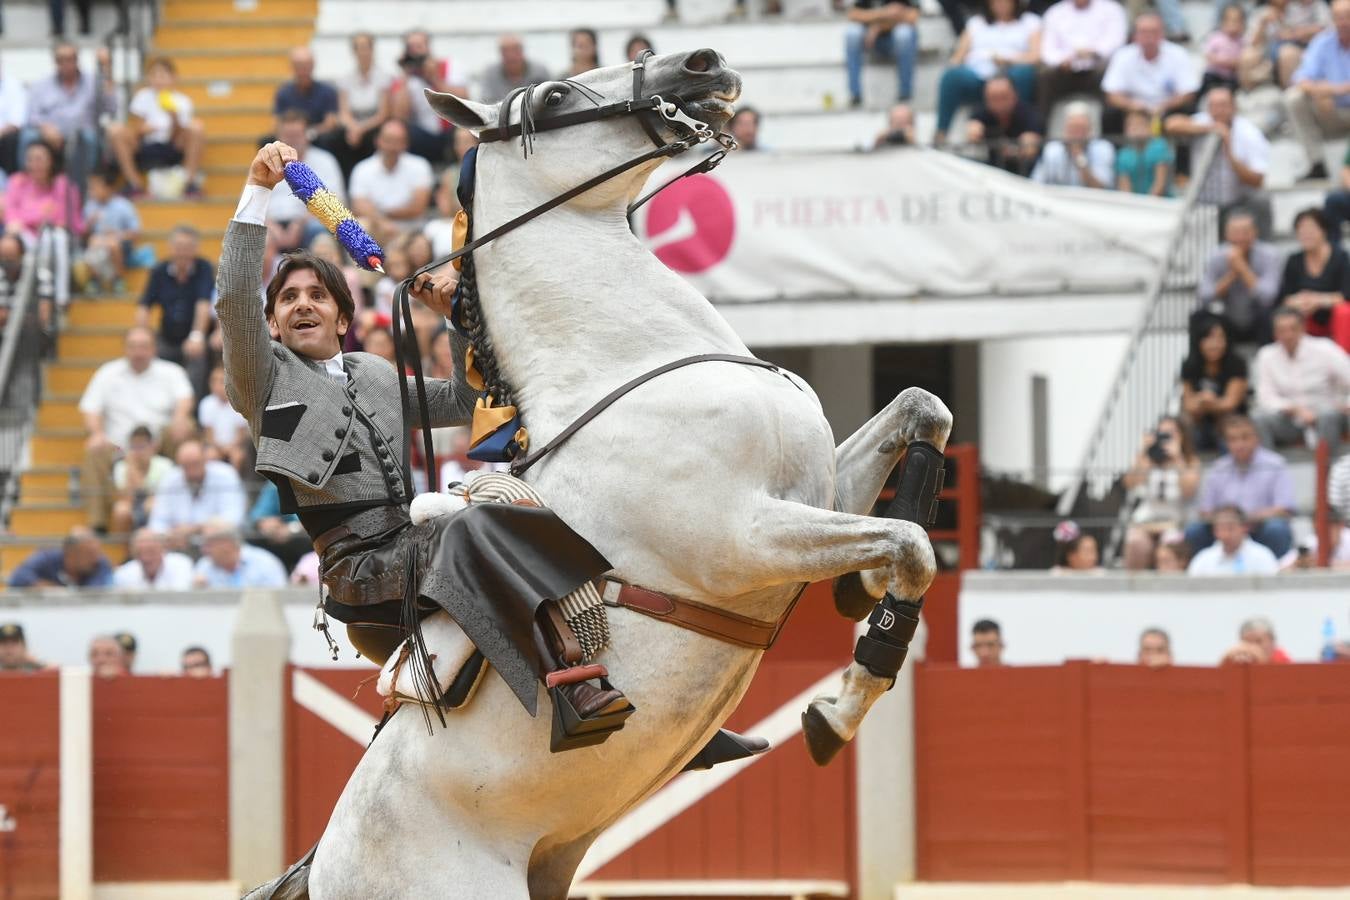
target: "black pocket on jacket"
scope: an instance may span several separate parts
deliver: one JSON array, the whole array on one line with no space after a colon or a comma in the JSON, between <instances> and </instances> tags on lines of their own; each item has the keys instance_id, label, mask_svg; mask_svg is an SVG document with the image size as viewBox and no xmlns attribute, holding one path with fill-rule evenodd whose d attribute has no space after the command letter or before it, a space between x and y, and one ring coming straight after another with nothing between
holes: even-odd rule
<instances>
[{"instance_id":1,"label":"black pocket on jacket","mask_svg":"<svg viewBox=\"0 0 1350 900\"><path fill-rule=\"evenodd\" d=\"M333 476L358 472L361 471L361 465L359 452L353 451L341 457L333 472Z\"/></svg>"},{"instance_id":2,"label":"black pocket on jacket","mask_svg":"<svg viewBox=\"0 0 1350 900\"><path fill-rule=\"evenodd\" d=\"M284 441L290 441L307 408L307 404L295 403L264 410L261 426L261 436Z\"/></svg>"}]
</instances>

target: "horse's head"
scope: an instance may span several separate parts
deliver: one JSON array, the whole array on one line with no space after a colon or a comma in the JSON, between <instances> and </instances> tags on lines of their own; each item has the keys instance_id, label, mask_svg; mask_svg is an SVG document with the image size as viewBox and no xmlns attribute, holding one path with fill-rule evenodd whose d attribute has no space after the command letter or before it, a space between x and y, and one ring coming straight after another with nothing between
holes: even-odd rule
<instances>
[{"instance_id":1,"label":"horse's head","mask_svg":"<svg viewBox=\"0 0 1350 900\"><path fill-rule=\"evenodd\" d=\"M657 142L668 143L689 135L691 125L702 123L719 133L730 118L741 89L741 77L712 49L647 57L639 63L595 69L571 79L541 83L513 93L497 105L487 105L428 90L430 104L443 118L484 138L501 140L500 150L489 149L493 169L508 177L494 182L509 184L535 202L561 193L583 181L653 150ZM631 199L661 160L653 159L579 196L573 204L598 208ZM653 111L627 113L622 104L656 96L667 102L668 117ZM521 153L521 127L527 132L528 153ZM507 137L501 130L515 127L517 131Z\"/></svg>"}]
</instances>

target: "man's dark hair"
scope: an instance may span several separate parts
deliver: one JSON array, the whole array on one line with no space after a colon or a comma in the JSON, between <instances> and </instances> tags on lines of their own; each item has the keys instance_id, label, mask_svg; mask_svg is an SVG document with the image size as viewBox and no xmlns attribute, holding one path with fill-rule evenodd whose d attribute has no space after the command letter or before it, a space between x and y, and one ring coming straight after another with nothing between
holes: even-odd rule
<instances>
[{"instance_id":1,"label":"man's dark hair","mask_svg":"<svg viewBox=\"0 0 1350 900\"><path fill-rule=\"evenodd\" d=\"M752 117L758 126L761 121L761 115L757 108L747 105L739 108L733 115L729 123L730 124L743 117Z\"/></svg>"},{"instance_id":2,"label":"man's dark hair","mask_svg":"<svg viewBox=\"0 0 1350 900\"><path fill-rule=\"evenodd\" d=\"M1143 639L1151 635L1161 637L1170 651L1171 645L1170 636L1167 631L1159 627L1153 626L1143 630L1140 635L1140 642L1142 643Z\"/></svg>"},{"instance_id":3,"label":"man's dark hair","mask_svg":"<svg viewBox=\"0 0 1350 900\"><path fill-rule=\"evenodd\" d=\"M97 179L109 186L115 185L120 177L120 172L115 166L107 165L95 166L89 173L87 177Z\"/></svg>"},{"instance_id":4,"label":"man's dark hair","mask_svg":"<svg viewBox=\"0 0 1350 900\"><path fill-rule=\"evenodd\" d=\"M193 226L188 224L178 224L173 227L170 232L170 237L182 235L190 238L196 241L200 241L201 236L199 230Z\"/></svg>"},{"instance_id":5,"label":"man's dark hair","mask_svg":"<svg viewBox=\"0 0 1350 900\"><path fill-rule=\"evenodd\" d=\"M339 312L350 322L355 319L355 303L341 270L331 263L315 256L305 249L284 255L276 272L266 288L265 315L271 316L274 310L276 299L292 273L305 270L312 270L337 304Z\"/></svg>"},{"instance_id":6,"label":"man's dark hair","mask_svg":"<svg viewBox=\"0 0 1350 900\"><path fill-rule=\"evenodd\" d=\"M992 633L1001 637L1001 627L997 622L991 619L982 619L975 622L972 628L972 635Z\"/></svg>"},{"instance_id":7,"label":"man's dark hair","mask_svg":"<svg viewBox=\"0 0 1350 900\"><path fill-rule=\"evenodd\" d=\"M150 428L144 424L139 424L132 429L129 436L130 439L142 438L148 441L153 440L154 436Z\"/></svg>"},{"instance_id":8,"label":"man's dark hair","mask_svg":"<svg viewBox=\"0 0 1350 900\"><path fill-rule=\"evenodd\" d=\"M1216 508L1212 513L1211 522L1223 514L1231 514L1243 525L1247 525L1247 516L1241 508L1235 505L1227 504Z\"/></svg>"},{"instance_id":9,"label":"man's dark hair","mask_svg":"<svg viewBox=\"0 0 1350 900\"><path fill-rule=\"evenodd\" d=\"M1305 318L1302 312L1288 305L1281 305L1275 309L1272 315L1272 324L1279 319L1294 319L1301 325L1305 325Z\"/></svg>"},{"instance_id":10,"label":"man's dark hair","mask_svg":"<svg viewBox=\"0 0 1350 900\"><path fill-rule=\"evenodd\" d=\"M284 110L280 115L278 120L280 124L291 123L297 123L308 126L309 122L308 118L305 112L298 108L292 107Z\"/></svg>"},{"instance_id":11,"label":"man's dark hair","mask_svg":"<svg viewBox=\"0 0 1350 900\"><path fill-rule=\"evenodd\" d=\"M1237 427L1243 427L1255 430L1255 426L1251 419L1245 415L1238 413L1231 413L1220 419L1220 433L1225 434L1231 429Z\"/></svg>"},{"instance_id":12,"label":"man's dark hair","mask_svg":"<svg viewBox=\"0 0 1350 900\"><path fill-rule=\"evenodd\" d=\"M211 663L211 658L209 652L203 647L197 645L193 645L184 649L180 655L180 659L194 653L199 653L204 657L208 667Z\"/></svg>"}]
</instances>

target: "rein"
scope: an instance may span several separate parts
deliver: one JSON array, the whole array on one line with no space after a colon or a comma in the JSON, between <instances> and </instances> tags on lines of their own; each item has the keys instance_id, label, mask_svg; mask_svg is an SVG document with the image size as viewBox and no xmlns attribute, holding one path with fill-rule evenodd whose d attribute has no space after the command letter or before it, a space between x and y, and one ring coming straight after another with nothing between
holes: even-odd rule
<instances>
[{"instance_id":1,"label":"rein","mask_svg":"<svg viewBox=\"0 0 1350 900\"><path fill-rule=\"evenodd\" d=\"M411 311L410 288L422 275L451 263L599 185L652 160L673 157L709 140L719 143L719 149L669 181L647 193L627 208L630 215L655 195L685 177L713 170L737 144L729 134L715 133L709 125L686 114L679 100L669 102L659 95L644 97L642 89L647 60L654 54L647 49L633 63L633 98L538 120L533 109L534 84L513 90L501 103L499 119L508 123L480 132L479 143L503 141L519 136L524 155L531 153L534 133L634 114L655 147L582 182L463 245L449 255L426 264L397 285L391 328L395 347L395 364L399 374L400 398L405 417L411 407L406 372L412 370L420 417L428 490L434 490L436 479L433 445L423 371ZM710 354L676 361L640 376L608 395L536 453L517 460L512 453L511 474L521 474L630 389L669 370L700 361L717 359L771 368L777 367L753 358ZM408 497L414 496L410 458L411 432L404 424L404 479ZM522 98L520 121L510 124L510 109L517 97ZM659 128L666 126L676 132L676 139L665 141ZM405 361L405 341L412 344L411 359ZM471 216L471 201L463 211Z\"/></svg>"}]
</instances>

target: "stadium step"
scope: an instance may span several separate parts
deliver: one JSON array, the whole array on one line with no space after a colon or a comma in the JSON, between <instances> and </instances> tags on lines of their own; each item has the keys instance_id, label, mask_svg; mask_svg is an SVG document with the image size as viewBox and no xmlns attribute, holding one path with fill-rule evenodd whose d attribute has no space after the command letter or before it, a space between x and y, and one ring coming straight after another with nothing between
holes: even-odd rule
<instances>
[{"instance_id":1,"label":"stadium step","mask_svg":"<svg viewBox=\"0 0 1350 900\"><path fill-rule=\"evenodd\" d=\"M86 514L82 507L71 505L68 501L59 503L21 503L11 512L11 527L14 533L29 536L64 536L72 527L86 523Z\"/></svg>"},{"instance_id":2,"label":"stadium step","mask_svg":"<svg viewBox=\"0 0 1350 900\"><path fill-rule=\"evenodd\" d=\"M242 0L166 0L161 16L161 27L180 22L220 18L244 23L278 17L296 18L303 17L312 21L318 12L318 0Z\"/></svg>"},{"instance_id":3,"label":"stadium step","mask_svg":"<svg viewBox=\"0 0 1350 900\"><path fill-rule=\"evenodd\" d=\"M134 323L138 301L134 296L111 298L86 298L72 301L67 313L67 327L74 329L82 329L115 326L125 329Z\"/></svg>"},{"instance_id":4,"label":"stadium step","mask_svg":"<svg viewBox=\"0 0 1350 900\"><path fill-rule=\"evenodd\" d=\"M198 201L177 201L173 202L147 201L140 203L137 207L143 229L150 231L170 230L179 225L214 224L220 228L233 214L238 200L218 198L204 198Z\"/></svg>"},{"instance_id":5,"label":"stadium step","mask_svg":"<svg viewBox=\"0 0 1350 900\"><path fill-rule=\"evenodd\" d=\"M100 363L86 360L51 363L46 366L44 377L44 388L46 393L75 394L82 394ZM35 464L56 464L61 461L39 458L35 444L33 458Z\"/></svg>"},{"instance_id":6,"label":"stadium step","mask_svg":"<svg viewBox=\"0 0 1350 900\"><path fill-rule=\"evenodd\" d=\"M200 17L192 19L162 22L154 37L154 45L157 51L171 56L182 50L207 46L217 49L235 49L252 51L271 50L286 52L298 44L308 44L312 33L312 19L296 18L254 17L242 20L231 18L212 20Z\"/></svg>"},{"instance_id":7,"label":"stadium step","mask_svg":"<svg viewBox=\"0 0 1350 900\"><path fill-rule=\"evenodd\" d=\"M232 207L229 213L213 222L208 223L199 219L198 224L214 225L214 228L201 229L200 256L215 264L220 256L224 233L224 228L233 209ZM158 258L163 259L168 257L167 245L169 229L142 232L144 241L153 247Z\"/></svg>"},{"instance_id":8,"label":"stadium step","mask_svg":"<svg viewBox=\"0 0 1350 900\"><path fill-rule=\"evenodd\" d=\"M112 359L122 354L127 325L112 325L110 326L93 326L85 328L69 328L59 335L57 345L59 360L103 360Z\"/></svg>"},{"instance_id":9,"label":"stadium step","mask_svg":"<svg viewBox=\"0 0 1350 900\"><path fill-rule=\"evenodd\" d=\"M74 429L83 427L83 418L76 401L55 401L48 396L43 401L38 410L37 425L39 429Z\"/></svg>"},{"instance_id":10,"label":"stadium step","mask_svg":"<svg viewBox=\"0 0 1350 900\"><path fill-rule=\"evenodd\" d=\"M275 126L270 104L265 106L233 107L225 109L205 109L198 111L198 116L202 119L208 135L215 133L222 134L256 135L260 137L271 132Z\"/></svg>"},{"instance_id":11,"label":"stadium step","mask_svg":"<svg viewBox=\"0 0 1350 900\"><path fill-rule=\"evenodd\" d=\"M7 580L10 574L25 560L36 551L54 546L57 542L48 537L44 539L12 538L0 542L0 574ZM127 555L127 536L111 535L101 541L103 551L115 567L126 561Z\"/></svg>"},{"instance_id":12,"label":"stadium step","mask_svg":"<svg viewBox=\"0 0 1350 900\"><path fill-rule=\"evenodd\" d=\"M43 503L68 502L71 498L72 481L78 481L78 466L36 466L25 471L20 476L20 497L24 502L35 503Z\"/></svg>"},{"instance_id":13,"label":"stadium step","mask_svg":"<svg viewBox=\"0 0 1350 900\"><path fill-rule=\"evenodd\" d=\"M204 191L208 196L219 197L237 197L244 186L247 177L248 169L246 164L213 166L203 169L205 178L203 186Z\"/></svg>"},{"instance_id":14,"label":"stadium step","mask_svg":"<svg viewBox=\"0 0 1350 900\"><path fill-rule=\"evenodd\" d=\"M267 76L283 80L290 76L289 56L283 51L249 50L199 50L176 50L173 55L180 77L185 78L225 78L246 74L254 76Z\"/></svg>"},{"instance_id":15,"label":"stadium step","mask_svg":"<svg viewBox=\"0 0 1350 900\"><path fill-rule=\"evenodd\" d=\"M180 90L189 97L200 114L218 109L245 106L264 106L270 109L278 83L276 78L263 78L235 77L231 78L203 78L187 80L180 84Z\"/></svg>"},{"instance_id":16,"label":"stadium step","mask_svg":"<svg viewBox=\"0 0 1350 900\"><path fill-rule=\"evenodd\" d=\"M44 429L37 432L32 441L32 461L34 465L53 466L79 466L83 460L87 433L81 429ZM19 528L16 522L11 521L11 529L17 533L23 533L24 529Z\"/></svg>"},{"instance_id":17,"label":"stadium step","mask_svg":"<svg viewBox=\"0 0 1350 900\"><path fill-rule=\"evenodd\" d=\"M247 166L256 154L263 131L256 134L237 134L213 136L208 129L207 145L203 161L203 167ZM234 188L234 193L238 193L243 184L242 179Z\"/></svg>"}]
</instances>

